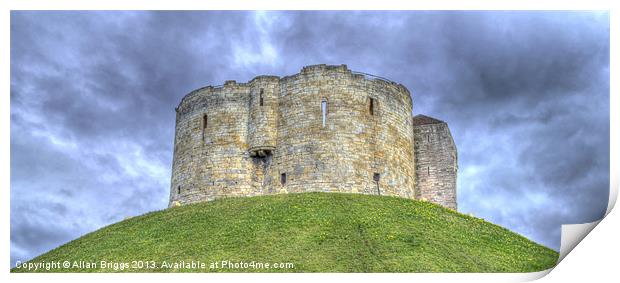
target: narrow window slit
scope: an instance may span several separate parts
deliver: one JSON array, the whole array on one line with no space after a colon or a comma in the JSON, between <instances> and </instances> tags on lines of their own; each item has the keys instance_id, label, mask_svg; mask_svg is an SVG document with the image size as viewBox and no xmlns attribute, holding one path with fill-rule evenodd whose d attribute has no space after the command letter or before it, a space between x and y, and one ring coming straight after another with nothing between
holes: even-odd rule
<instances>
[{"instance_id":1,"label":"narrow window slit","mask_svg":"<svg viewBox=\"0 0 620 283\"><path fill-rule=\"evenodd\" d=\"M202 132L202 141L205 142L205 131L207 127L208 122L208 118L206 114L203 115Z\"/></svg>"},{"instance_id":2,"label":"narrow window slit","mask_svg":"<svg viewBox=\"0 0 620 283\"><path fill-rule=\"evenodd\" d=\"M177 188L177 194L180 194L181 192L181 188L179 185Z\"/></svg>"},{"instance_id":3,"label":"narrow window slit","mask_svg":"<svg viewBox=\"0 0 620 283\"><path fill-rule=\"evenodd\" d=\"M285 185L287 180L286 177L286 173L281 173L280 177L281 185Z\"/></svg>"},{"instance_id":4,"label":"narrow window slit","mask_svg":"<svg viewBox=\"0 0 620 283\"><path fill-rule=\"evenodd\" d=\"M327 106L327 99L325 98L323 98L321 103L322 117L322 127L324 127L326 126L326 122Z\"/></svg>"},{"instance_id":5,"label":"narrow window slit","mask_svg":"<svg viewBox=\"0 0 620 283\"><path fill-rule=\"evenodd\" d=\"M262 88L260 89L259 98L259 106L263 106L263 97L264 89Z\"/></svg>"},{"instance_id":6,"label":"narrow window slit","mask_svg":"<svg viewBox=\"0 0 620 283\"><path fill-rule=\"evenodd\" d=\"M374 115L374 98L370 98L369 101L369 111L370 115Z\"/></svg>"}]
</instances>

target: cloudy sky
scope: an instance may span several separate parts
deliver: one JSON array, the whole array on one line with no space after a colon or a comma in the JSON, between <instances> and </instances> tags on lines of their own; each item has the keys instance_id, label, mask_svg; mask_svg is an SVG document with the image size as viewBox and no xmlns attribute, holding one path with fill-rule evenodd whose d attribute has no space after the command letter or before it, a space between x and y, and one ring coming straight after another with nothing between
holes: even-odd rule
<instances>
[{"instance_id":1,"label":"cloudy sky","mask_svg":"<svg viewBox=\"0 0 620 283\"><path fill-rule=\"evenodd\" d=\"M186 93L201 86L222 84L226 80L245 82L260 74L290 75L311 64L347 64L350 69L379 75L404 84L413 94L414 114L427 114L448 122L459 151L458 210L481 217L558 250L561 224L587 222L600 218L606 209L609 185L609 18L607 13L543 12L36 12L12 11L11 16L11 262L28 259L86 233L131 216L167 207L174 132L175 107Z\"/></svg>"}]
</instances>

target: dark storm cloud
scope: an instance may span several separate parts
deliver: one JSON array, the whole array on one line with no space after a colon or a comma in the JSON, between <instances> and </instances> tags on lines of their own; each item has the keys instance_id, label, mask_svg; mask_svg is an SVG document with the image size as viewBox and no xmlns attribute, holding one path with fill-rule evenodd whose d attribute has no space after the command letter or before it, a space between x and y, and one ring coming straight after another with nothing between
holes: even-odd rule
<instances>
[{"instance_id":1,"label":"dark storm cloud","mask_svg":"<svg viewBox=\"0 0 620 283\"><path fill-rule=\"evenodd\" d=\"M509 163L507 167L481 165L486 170L476 176L487 181L487 185L481 185L461 193L462 209L481 212L477 202L491 195L505 196L496 204L527 207L526 211L502 214L493 213L493 207L486 213L491 220L509 227L549 246L559 248L559 224L588 222L601 218L606 208L609 186L609 35L607 16L576 13L551 14L535 13L499 13L485 18L474 13L452 16L447 22L445 37L450 39L447 45L445 55L458 65L451 69L458 71L440 84L446 89L457 90L458 96L451 93L440 94L434 103L431 112L440 112L451 124L460 148L461 166L469 164L484 164L496 158L491 156L505 151L501 163ZM484 139L495 136L498 144L490 146L491 151L467 151ZM471 138L458 140L459 136ZM528 201L527 196L537 196ZM460 182L461 187L469 186ZM473 131L469 135L463 131ZM473 198L468 193L479 196Z\"/></svg>"},{"instance_id":2,"label":"dark storm cloud","mask_svg":"<svg viewBox=\"0 0 620 283\"><path fill-rule=\"evenodd\" d=\"M376 74L404 84L413 94L415 114L424 113L448 121L459 150L459 210L490 220L555 249L559 247L560 224L591 221L600 217L606 208L609 176L609 18L605 13L491 12L322 12L11 12L11 261L28 259L80 235L129 216L166 207L174 132L174 109L182 96L193 89L230 80L246 81L259 74L289 75L298 72L302 66L316 63L345 64L354 70Z\"/></svg>"},{"instance_id":3,"label":"dark storm cloud","mask_svg":"<svg viewBox=\"0 0 620 283\"><path fill-rule=\"evenodd\" d=\"M292 18L285 28L277 31L284 54L297 54L290 61L302 63L316 54L307 55L294 50L313 50L307 46L315 46L326 61L333 63L347 62L351 68L375 73L405 84L413 92L414 112L430 114L449 122L460 153L459 205L462 211L472 213L508 227L556 249L559 245L559 225L565 223L582 223L600 218L605 211L609 186L609 37L608 15L598 13L486 12L431 12L345 13L328 12L324 13L301 13Z\"/></svg>"}]
</instances>

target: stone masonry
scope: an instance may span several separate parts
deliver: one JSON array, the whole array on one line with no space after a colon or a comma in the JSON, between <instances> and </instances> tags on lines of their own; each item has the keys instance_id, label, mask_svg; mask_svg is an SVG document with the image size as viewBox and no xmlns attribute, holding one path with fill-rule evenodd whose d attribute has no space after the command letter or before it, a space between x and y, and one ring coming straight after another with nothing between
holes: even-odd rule
<instances>
[{"instance_id":1,"label":"stone masonry","mask_svg":"<svg viewBox=\"0 0 620 283\"><path fill-rule=\"evenodd\" d=\"M414 138L415 171L416 175L415 177L416 199L421 199L440 204L452 209L456 210L457 206L456 199L456 179L458 166L457 161L457 154L456 147L447 124L445 122L423 115L418 115L413 118Z\"/></svg>"},{"instance_id":2,"label":"stone masonry","mask_svg":"<svg viewBox=\"0 0 620 283\"><path fill-rule=\"evenodd\" d=\"M228 81L222 86L210 86L194 90L183 98L176 110L176 123L170 199L170 206L212 200L223 197L248 196L282 193L323 192L341 192L396 196L414 199L424 199L456 210L456 182L457 166L456 149L446 123L429 117L419 115L414 118L411 94L403 85L381 78L348 70L346 66L313 65L304 67L300 73L282 78L275 76L259 76L246 83Z\"/></svg>"}]
</instances>

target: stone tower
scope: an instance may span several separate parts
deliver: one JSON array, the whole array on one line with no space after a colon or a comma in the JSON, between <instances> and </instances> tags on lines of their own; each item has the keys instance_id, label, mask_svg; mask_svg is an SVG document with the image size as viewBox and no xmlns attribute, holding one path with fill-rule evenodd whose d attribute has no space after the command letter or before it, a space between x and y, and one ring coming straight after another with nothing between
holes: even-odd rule
<instances>
[{"instance_id":1,"label":"stone tower","mask_svg":"<svg viewBox=\"0 0 620 283\"><path fill-rule=\"evenodd\" d=\"M440 120L423 115L417 115L413 118L414 138L414 152L416 168L415 169L416 174L415 178L416 196L417 199L425 199L432 202L437 203L455 210L457 209L456 196L456 177L458 168L457 161L457 152L456 147L447 124Z\"/></svg>"},{"instance_id":2,"label":"stone tower","mask_svg":"<svg viewBox=\"0 0 620 283\"><path fill-rule=\"evenodd\" d=\"M259 76L246 83L227 81L223 86L199 88L184 96L176 110L176 123L170 199L170 205L207 201L223 197L306 192L338 192L387 195L416 199L426 199L456 210L456 150L446 124L442 122L443 131L434 124L423 124L412 116L413 105L410 93L403 85L381 78L351 71L345 66L314 65L305 67L297 74L285 77ZM418 143L420 126L431 128L445 139L437 143ZM453 171L445 170L449 162L447 156L453 156ZM420 170L428 173L425 177Z\"/></svg>"}]
</instances>

